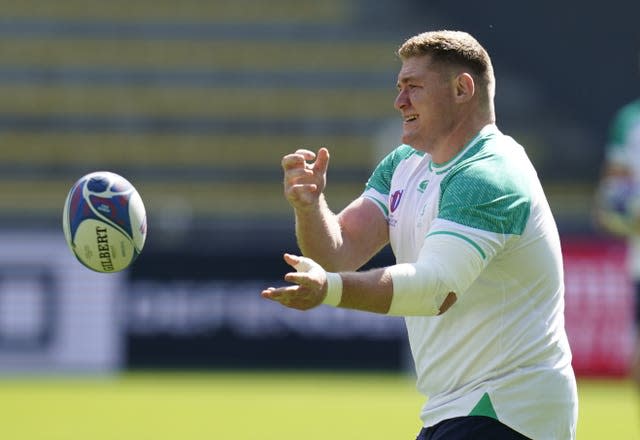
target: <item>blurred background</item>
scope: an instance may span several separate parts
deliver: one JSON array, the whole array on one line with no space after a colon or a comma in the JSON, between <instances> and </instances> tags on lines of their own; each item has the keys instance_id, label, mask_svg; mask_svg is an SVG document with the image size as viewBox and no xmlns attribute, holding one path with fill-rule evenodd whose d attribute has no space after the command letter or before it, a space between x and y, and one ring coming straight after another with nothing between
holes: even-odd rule
<instances>
[{"instance_id":1,"label":"blurred background","mask_svg":"<svg viewBox=\"0 0 640 440\"><path fill-rule=\"evenodd\" d=\"M582 376L623 377L627 372L631 347L631 296L623 245L594 229L590 210L610 120L619 107L639 96L640 3L617 0L592 3L543 0L529 6L506 0L462 5L446 1L282 0L166 0L56 1L0 2L0 370L8 372L114 373L145 369L306 369L410 371L403 322L393 318L321 308L305 314L283 309L259 298L260 289L278 282L287 269L280 256L286 251L296 251L291 210L282 196L280 158L298 148L327 146L332 154L327 197L335 212L359 195L375 163L399 143L399 120L393 107L398 62L394 51L406 38L425 30L452 28L470 31L491 53L497 77L497 125L524 145L540 174L563 238L567 287L567 321L577 372ZM145 250L129 271L111 275L93 274L74 260L65 244L61 228L62 207L69 188L81 176L97 169L119 173L135 184L147 207L149 234ZM387 248L370 265L388 264L393 259Z\"/></svg>"}]
</instances>

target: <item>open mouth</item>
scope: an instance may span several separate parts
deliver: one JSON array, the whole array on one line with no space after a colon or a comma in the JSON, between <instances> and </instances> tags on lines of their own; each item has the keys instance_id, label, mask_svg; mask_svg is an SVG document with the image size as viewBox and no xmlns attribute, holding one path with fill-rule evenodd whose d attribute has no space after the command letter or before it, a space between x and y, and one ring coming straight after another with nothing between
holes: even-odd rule
<instances>
[{"instance_id":1,"label":"open mouth","mask_svg":"<svg viewBox=\"0 0 640 440\"><path fill-rule=\"evenodd\" d=\"M404 118L404 122L406 123L414 121L418 119L418 115L409 115Z\"/></svg>"}]
</instances>

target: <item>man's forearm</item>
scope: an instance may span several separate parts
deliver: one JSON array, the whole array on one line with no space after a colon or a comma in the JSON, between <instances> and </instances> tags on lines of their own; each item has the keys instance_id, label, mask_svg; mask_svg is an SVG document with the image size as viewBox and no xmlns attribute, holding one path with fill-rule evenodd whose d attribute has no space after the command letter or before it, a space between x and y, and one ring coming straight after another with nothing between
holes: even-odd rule
<instances>
[{"instance_id":1,"label":"man's forearm","mask_svg":"<svg viewBox=\"0 0 640 440\"><path fill-rule=\"evenodd\" d=\"M336 270L340 268L336 266L338 253L343 242L341 230L338 218L329 208L323 196L320 196L317 206L304 210L296 210L295 213L297 243L304 255L314 260L329 270Z\"/></svg>"}]
</instances>

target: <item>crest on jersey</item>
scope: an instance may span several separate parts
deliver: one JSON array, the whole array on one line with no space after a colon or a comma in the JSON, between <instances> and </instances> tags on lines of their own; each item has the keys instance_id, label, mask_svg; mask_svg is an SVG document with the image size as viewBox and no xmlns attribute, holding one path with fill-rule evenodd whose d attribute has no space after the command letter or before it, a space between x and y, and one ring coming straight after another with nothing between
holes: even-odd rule
<instances>
[{"instance_id":1,"label":"crest on jersey","mask_svg":"<svg viewBox=\"0 0 640 440\"><path fill-rule=\"evenodd\" d=\"M394 212L398 207L400 203L403 194L403 190L397 190L392 194L391 199L390 206L391 212Z\"/></svg>"}]
</instances>

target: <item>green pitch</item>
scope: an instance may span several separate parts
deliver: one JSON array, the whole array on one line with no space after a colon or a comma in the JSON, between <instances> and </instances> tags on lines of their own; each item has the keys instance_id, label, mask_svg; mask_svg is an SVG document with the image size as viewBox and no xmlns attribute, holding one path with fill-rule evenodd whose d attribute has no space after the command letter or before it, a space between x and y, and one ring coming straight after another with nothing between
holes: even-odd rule
<instances>
[{"instance_id":1,"label":"green pitch","mask_svg":"<svg viewBox=\"0 0 640 440\"><path fill-rule=\"evenodd\" d=\"M316 440L365 438L369 440L413 439L421 426L417 416L422 400L414 389L413 380L409 377L388 374L270 373L218 373L180 374L136 373L104 379L88 378L4 378L0 380L0 438L28 440L72 440L81 439L104 440L190 440L299 439ZM640 438L637 396L630 383L622 381L593 381L581 380L579 384L581 410L578 434L580 440L607 438L632 439Z\"/></svg>"}]
</instances>

